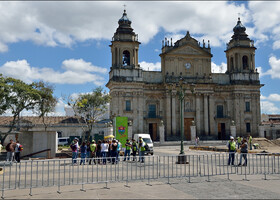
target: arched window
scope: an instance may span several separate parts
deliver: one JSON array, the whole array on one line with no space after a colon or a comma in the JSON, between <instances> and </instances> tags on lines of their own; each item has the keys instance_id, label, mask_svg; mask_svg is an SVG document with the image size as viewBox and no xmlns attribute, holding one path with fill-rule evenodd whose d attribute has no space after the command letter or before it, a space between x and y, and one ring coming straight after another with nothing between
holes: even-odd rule
<instances>
[{"instance_id":1,"label":"arched window","mask_svg":"<svg viewBox=\"0 0 280 200\"><path fill-rule=\"evenodd\" d=\"M123 50L123 66L127 66L130 65L130 55L129 51L125 50L124 52Z\"/></svg>"},{"instance_id":2,"label":"arched window","mask_svg":"<svg viewBox=\"0 0 280 200\"><path fill-rule=\"evenodd\" d=\"M244 56L242 57L243 69L248 69L249 68L248 65L248 57L246 56Z\"/></svg>"},{"instance_id":3,"label":"arched window","mask_svg":"<svg viewBox=\"0 0 280 200\"><path fill-rule=\"evenodd\" d=\"M234 68L233 57L231 57L230 60L230 65L232 71Z\"/></svg>"}]
</instances>

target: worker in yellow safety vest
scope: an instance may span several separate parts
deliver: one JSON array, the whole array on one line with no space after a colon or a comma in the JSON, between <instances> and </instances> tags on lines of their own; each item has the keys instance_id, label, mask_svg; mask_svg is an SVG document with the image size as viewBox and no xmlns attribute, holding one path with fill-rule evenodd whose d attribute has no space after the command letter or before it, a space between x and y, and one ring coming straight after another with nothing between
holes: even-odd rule
<instances>
[{"instance_id":1,"label":"worker in yellow safety vest","mask_svg":"<svg viewBox=\"0 0 280 200\"><path fill-rule=\"evenodd\" d=\"M234 137L232 136L230 136L230 142L229 140L227 145L229 153L228 165L234 165L234 161L236 149L236 142L234 141Z\"/></svg>"},{"instance_id":2,"label":"worker in yellow safety vest","mask_svg":"<svg viewBox=\"0 0 280 200\"><path fill-rule=\"evenodd\" d=\"M95 161L96 154L95 156L96 152L96 145L95 140L92 140L92 143L90 144L91 154L91 158L89 162L89 165L91 165L91 161L93 160L95 165L96 163L96 159Z\"/></svg>"}]
</instances>

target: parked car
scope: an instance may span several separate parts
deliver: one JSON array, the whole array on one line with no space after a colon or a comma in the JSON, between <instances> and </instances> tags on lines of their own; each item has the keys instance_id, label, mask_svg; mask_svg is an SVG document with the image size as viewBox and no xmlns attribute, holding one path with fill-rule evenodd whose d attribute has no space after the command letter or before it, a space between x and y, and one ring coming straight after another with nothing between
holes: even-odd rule
<instances>
[{"instance_id":1,"label":"parked car","mask_svg":"<svg viewBox=\"0 0 280 200\"><path fill-rule=\"evenodd\" d=\"M57 141L58 146L70 145L69 144L69 137L60 137L62 138L58 138Z\"/></svg>"}]
</instances>

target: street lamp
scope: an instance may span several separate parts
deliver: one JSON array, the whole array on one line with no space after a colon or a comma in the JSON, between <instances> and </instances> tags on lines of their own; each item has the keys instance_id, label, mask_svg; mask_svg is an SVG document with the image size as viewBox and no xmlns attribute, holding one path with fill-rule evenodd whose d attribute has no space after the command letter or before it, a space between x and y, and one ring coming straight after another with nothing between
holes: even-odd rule
<instances>
[{"instance_id":1,"label":"street lamp","mask_svg":"<svg viewBox=\"0 0 280 200\"><path fill-rule=\"evenodd\" d=\"M185 154L184 149L184 143L183 145L184 138L183 121L184 117L183 102L184 101L186 88L184 86L184 81L183 77L180 77L179 82L180 83L176 84L176 87L178 98L180 101L180 123L181 141L181 145L180 152L178 158L178 164L185 164L187 163ZM190 83L190 90L193 94L194 90L194 86L196 86L192 83L191 85ZM172 84L170 87L171 90L172 86Z\"/></svg>"}]
</instances>

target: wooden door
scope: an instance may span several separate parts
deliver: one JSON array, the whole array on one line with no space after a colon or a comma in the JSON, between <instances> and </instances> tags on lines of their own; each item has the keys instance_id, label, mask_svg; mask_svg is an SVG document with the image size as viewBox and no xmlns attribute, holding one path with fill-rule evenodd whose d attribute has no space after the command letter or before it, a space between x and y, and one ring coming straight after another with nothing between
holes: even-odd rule
<instances>
[{"instance_id":1,"label":"wooden door","mask_svg":"<svg viewBox=\"0 0 280 200\"><path fill-rule=\"evenodd\" d=\"M153 141L157 141L157 123L149 123L149 133Z\"/></svg>"},{"instance_id":2,"label":"wooden door","mask_svg":"<svg viewBox=\"0 0 280 200\"><path fill-rule=\"evenodd\" d=\"M226 136L225 123L218 123L218 139L221 140L225 140L226 138Z\"/></svg>"},{"instance_id":3,"label":"wooden door","mask_svg":"<svg viewBox=\"0 0 280 200\"><path fill-rule=\"evenodd\" d=\"M190 127L194 118L184 118L184 135L186 140L191 140L191 131Z\"/></svg>"}]
</instances>

